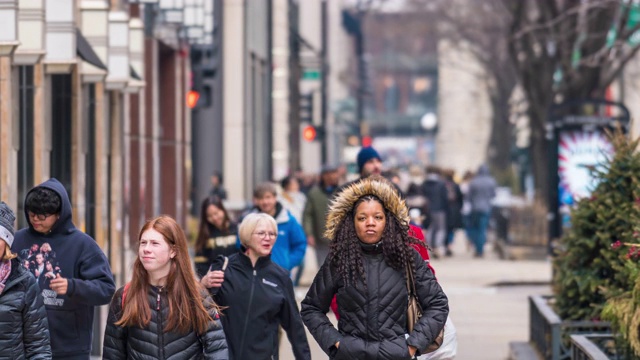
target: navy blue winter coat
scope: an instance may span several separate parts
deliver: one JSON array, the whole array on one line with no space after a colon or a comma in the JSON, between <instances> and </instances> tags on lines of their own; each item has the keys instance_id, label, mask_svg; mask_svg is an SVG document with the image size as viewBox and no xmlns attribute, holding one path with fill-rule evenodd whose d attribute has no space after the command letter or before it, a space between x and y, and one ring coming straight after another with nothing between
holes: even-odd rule
<instances>
[{"instance_id":1,"label":"navy blue winter coat","mask_svg":"<svg viewBox=\"0 0 640 360\"><path fill-rule=\"evenodd\" d=\"M28 228L20 229L15 235L12 251L18 254L22 261L27 260L34 262L39 253L51 263L55 272L68 280L68 289L66 295L58 295L49 288L41 288L47 313L51 339L51 346L54 358L77 359L90 359L94 313L95 306L108 304L116 290L113 277L107 258L94 239L75 227L72 221L72 210L70 201L64 186L57 180L52 178L40 185L56 192L61 197L61 209L58 219L49 233L43 234L36 231L29 222ZM46 242L53 251L46 253L33 251L36 247L40 250ZM44 276L43 272L39 271L38 277ZM25 209L25 215L29 221L29 217Z\"/></svg>"}]
</instances>

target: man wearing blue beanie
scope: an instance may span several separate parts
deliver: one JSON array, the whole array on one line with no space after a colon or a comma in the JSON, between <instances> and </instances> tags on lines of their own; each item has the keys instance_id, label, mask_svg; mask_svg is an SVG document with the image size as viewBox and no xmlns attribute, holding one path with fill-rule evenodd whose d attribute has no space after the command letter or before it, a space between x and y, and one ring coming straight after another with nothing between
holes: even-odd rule
<instances>
[{"instance_id":1,"label":"man wearing blue beanie","mask_svg":"<svg viewBox=\"0 0 640 360\"><path fill-rule=\"evenodd\" d=\"M373 174L377 175L381 175L382 169L382 165L381 158L377 151L372 147L363 147L359 152L357 156L357 163L360 175L361 178L365 178Z\"/></svg>"},{"instance_id":2,"label":"man wearing blue beanie","mask_svg":"<svg viewBox=\"0 0 640 360\"><path fill-rule=\"evenodd\" d=\"M333 193L334 197L350 185L360 180L368 177L372 175L382 176L382 164L380 154L372 147L362 147L357 156L357 163L360 175L360 178L342 185ZM394 185L399 193L402 197L402 193L396 184Z\"/></svg>"}]
</instances>

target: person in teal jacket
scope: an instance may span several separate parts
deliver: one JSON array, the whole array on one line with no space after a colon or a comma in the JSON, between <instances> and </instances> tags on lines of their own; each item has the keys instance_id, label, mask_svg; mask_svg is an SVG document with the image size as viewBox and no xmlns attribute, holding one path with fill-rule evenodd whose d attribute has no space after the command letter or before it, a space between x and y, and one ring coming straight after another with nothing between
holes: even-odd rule
<instances>
[{"instance_id":1,"label":"person in teal jacket","mask_svg":"<svg viewBox=\"0 0 640 360\"><path fill-rule=\"evenodd\" d=\"M258 185L254 190L253 198L255 206L248 213L265 213L271 216L276 220L278 228L278 235L271 254L271 260L289 272L294 267L300 265L303 260L306 251L307 243L306 236L302 227L290 212L283 207L277 200L277 189L275 184L267 182ZM237 245L240 246L239 238Z\"/></svg>"}]
</instances>

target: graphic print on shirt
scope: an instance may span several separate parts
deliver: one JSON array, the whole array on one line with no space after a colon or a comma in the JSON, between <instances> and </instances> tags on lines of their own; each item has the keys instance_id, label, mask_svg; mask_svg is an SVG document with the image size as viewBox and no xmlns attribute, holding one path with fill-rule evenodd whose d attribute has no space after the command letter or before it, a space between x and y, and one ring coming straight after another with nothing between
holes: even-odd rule
<instances>
[{"instance_id":1,"label":"graphic print on shirt","mask_svg":"<svg viewBox=\"0 0 640 360\"><path fill-rule=\"evenodd\" d=\"M51 290L50 285L51 280L55 279L57 275L61 273L61 269L59 263L56 258L56 253L49 243L45 242L40 245L36 243L31 244L29 248L25 248L18 253L19 258L22 265L33 274L36 279L41 290L45 305L62 306L65 299L58 299L55 291Z\"/></svg>"}]
</instances>

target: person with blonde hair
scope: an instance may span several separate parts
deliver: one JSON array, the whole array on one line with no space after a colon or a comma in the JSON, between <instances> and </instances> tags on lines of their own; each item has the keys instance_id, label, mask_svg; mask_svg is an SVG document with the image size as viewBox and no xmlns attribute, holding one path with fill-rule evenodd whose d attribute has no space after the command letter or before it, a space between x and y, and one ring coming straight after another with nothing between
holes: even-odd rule
<instances>
[{"instance_id":1,"label":"person with blonde hair","mask_svg":"<svg viewBox=\"0 0 640 360\"><path fill-rule=\"evenodd\" d=\"M287 271L271 260L271 254L278 232L278 228L275 218L265 213L252 213L245 217L239 227L239 238L246 252L234 254L227 258L222 259L216 270L209 272L203 280L205 286L210 287L218 304L226 308L222 320L223 326L229 346L230 359L277 359L279 340L278 331L280 325L286 331L295 359L304 360L311 358L305 331L298 309L293 289L293 285Z\"/></svg>"},{"instance_id":2,"label":"person with blonde hair","mask_svg":"<svg viewBox=\"0 0 640 360\"><path fill-rule=\"evenodd\" d=\"M103 359L135 359L148 358L167 359L171 358L192 359L228 359L227 344L219 319L219 308L199 283L191 265L185 233L173 218L165 215L147 221L140 231L138 247L138 256L134 263L131 282L117 290L110 304L104 339Z\"/></svg>"},{"instance_id":3,"label":"person with blonde hair","mask_svg":"<svg viewBox=\"0 0 640 360\"><path fill-rule=\"evenodd\" d=\"M52 359L47 317L40 291L36 280L20 262L16 254L12 253L10 249L14 239L14 226L15 216L11 208L5 202L0 202L0 307L5 315L0 323L0 354L12 359Z\"/></svg>"}]
</instances>

